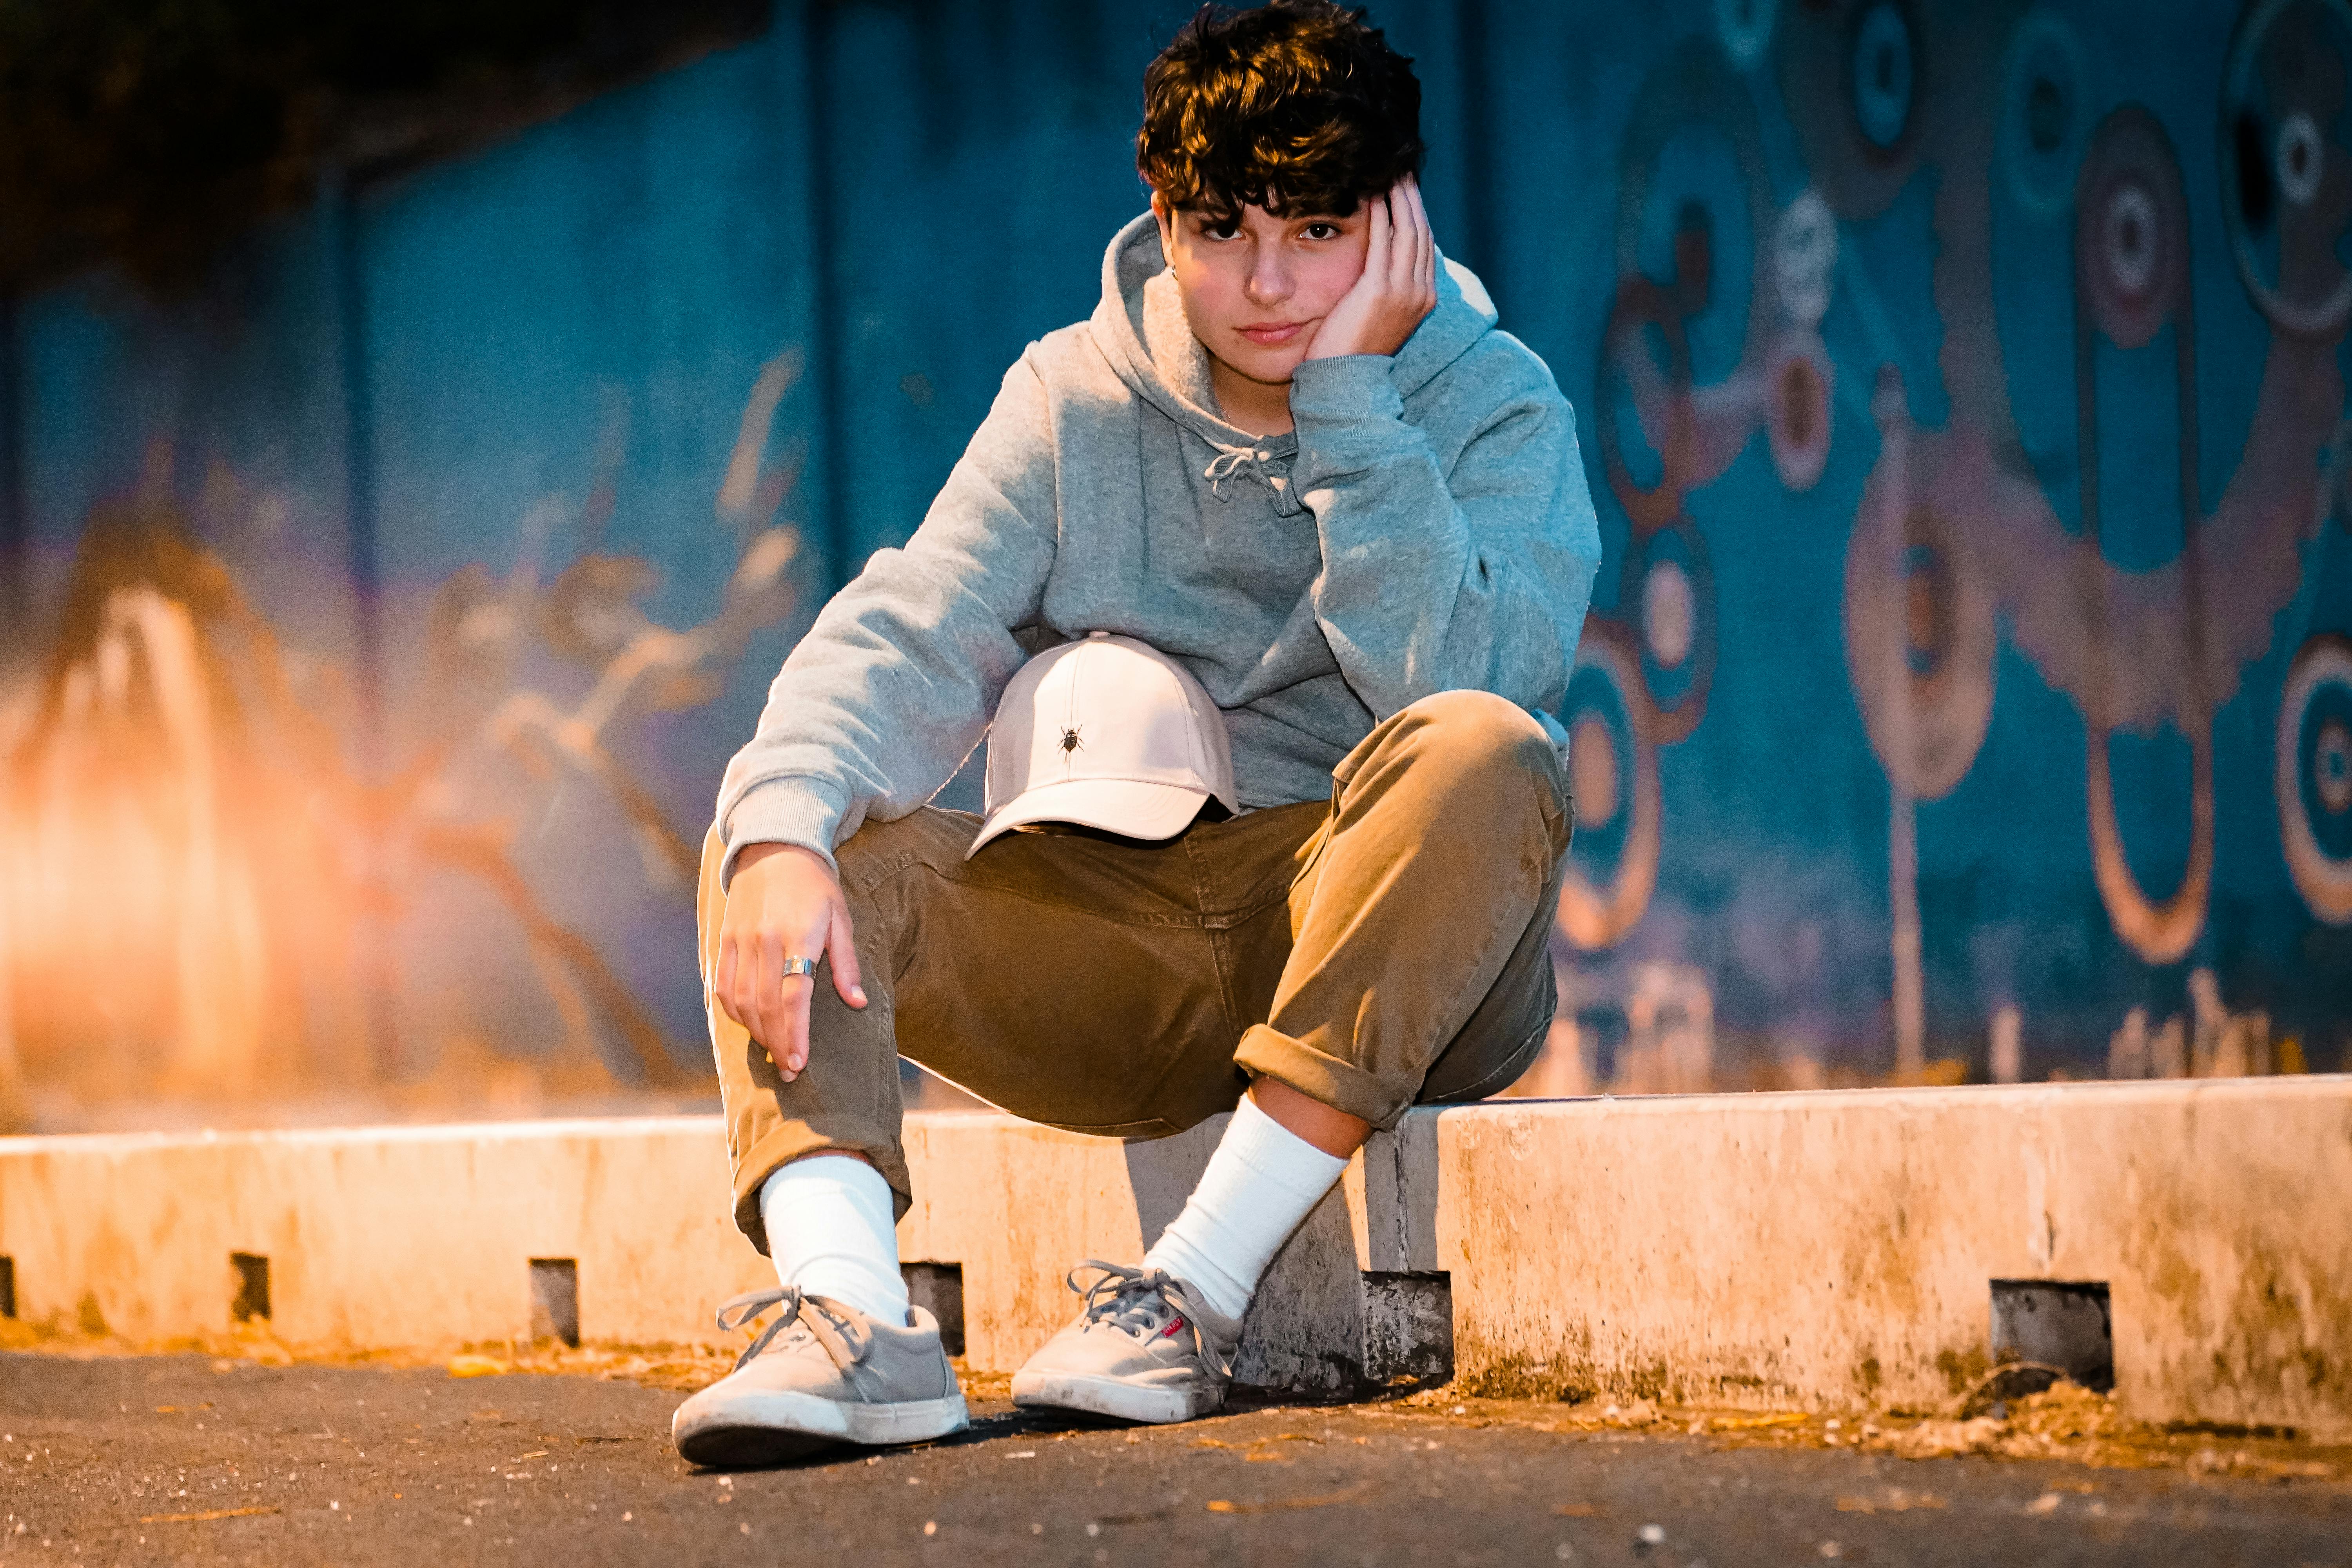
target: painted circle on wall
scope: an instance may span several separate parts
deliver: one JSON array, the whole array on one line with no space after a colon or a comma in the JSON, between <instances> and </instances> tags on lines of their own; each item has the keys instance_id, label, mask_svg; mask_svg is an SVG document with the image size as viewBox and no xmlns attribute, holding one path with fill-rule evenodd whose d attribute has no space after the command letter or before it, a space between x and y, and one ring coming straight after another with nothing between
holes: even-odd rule
<instances>
[{"instance_id":1,"label":"painted circle on wall","mask_svg":"<svg viewBox=\"0 0 2352 1568\"><path fill-rule=\"evenodd\" d=\"M1845 572L1845 628L1849 673L1874 752L1893 780L1916 799L1935 800L1951 792L1972 766L1989 728L1993 704L1997 633L1994 595L1956 522L1928 505L1916 506L1906 519L1891 518L1867 491L1848 546Z\"/></svg>"},{"instance_id":2,"label":"painted circle on wall","mask_svg":"<svg viewBox=\"0 0 2352 1568\"><path fill-rule=\"evenodd\" d=\"M1650 706L1642 683L1637 635L1622 622L1595 616L1588 620L1559 718L1571 737L1570 778L1577 794L1575 841L1564 876L1558 921L1560 931L1574 946L1589 951L1612 946L1642 920L1654 889L1660 854L1660 795ZM1605 784L1594 775L1606 772Z\"/></svg>"},{"instance_id":3,"label":"painted circle on wall","mask_svg":"<svg viewBox=\"0 0 2352 1568\"><path fill-rule=\"evenodd\" d=\"M1734 62L1742 67L1751 66L1762 58L1769 42L1778 11L1777 0L1714 0L1714 12L1718 39Z\"/></svg>"},{"instance_id":4,"label":"painted circle on wall","mask_svg":"<svg viewBox=\"0 0 2352 1568\"><path fill-rule=\"evenodd\" d=\"M2319 195L2326 160L2325 145L2315 122L2308 113L2299 110L2288 115L2280 127L2275 158L2277 180L2289 203L2307 207Z\"/></svg>"},{"instance_id":5,"label":"painted circle on wall","mask_svg":"<svg viewBox=\"0 0 2352 1568\"><path fill-rule=\"evenodd\" d=\"M1819 192L1809 188L1793 200L1781 215L1775 230L1773 263L1776 289L1784 310L1795 324L1808 329L1819 327L1829 308L1839 244L1836 217Z\"/></svg>"},{"instance_id":6,"label":"painted circle on wall","mask_svg":"<svg viewBox=\"0 0 2352 1568\"><path fill-rule=\"evenodd\" d=\"M2311 750L2313 758L2309 770L2321 811L2338 819L2352 810L2352 726L2342 714L2332 715L2319 724Z\"/></svg>"},{"instance_id":7,"label":"painted circle on wall","mask_svg":"<svg viewBox=\"0 0 2352 1568\"><path fill-rule=\"evenodd\" d=\"M1623 764L1616 730L1598 717L1589 713L1579 719L1570 740L1570 778L1579 832L1609 830L1615 823L1621 808L1619 773Z\"/></svg>"},{"instance_id":8,"label":"painted circle on wall","mask_svg":"<svg viewBox=\"0 0 2352 1568\"><path fill-rule=\"evenodd\" d=\"M2090 84L2086 53L2073 27L2052 11L2037 10L2028 15L2012 33L2004 69L1998 153L2009 188L2030 211L2047 216L2064 213L2073 204L2076 176L2090 132Z\"/></svg>"},{"instance_id":9,"label":"painted circle on wall","mask_svg":"<svg viewBox=\"0 0 2352 1568\"><path fill-rule=\"evenodd\" d=\"M2276 793L2281 818L2283 849L2296 887L2314 914L2331 924L2352 923L2352 637L2323 633L2305 641L2293 660L2284 689L2278 722Z\"/></svg>"},{"instance_id":10,"label":"painted circle on wall","mask_svg":"<svg viewBox=\"0 0 2352 1568\"><path fill-rule=\"evenodd\" d=\"M1775 468L1782 483L1792 491L1809 490L1819 479L1826 465L1831 442L1833 364L1816 333L1789 333L1777 347L1766 372L1766 433Z\"/></svg>"},{"instance_id":11,"label":"painted circle on wall","mask_svg":"<svg viewBox=\"0 0 2352 1568\"><path fill-rule=\"evenodd\" d=\"M2135 305L2146 300L2158 272L2157 201L2146 186L2127 182L2109 192L2102 215L2098 257L2113 293Z\"/></svg>"},{"instance_id":12,"label":"painted circle on wall","mask_svg":"<svg viewBox=\"0 0 2352 1568\"><path fill-rule=\"evenodd\" d=\"M1911 25L1903 9L1889 0L1881 0L1862 12L1855 29L1851 65L1852 103L1856 121L1865 138L1880 149L1892 149L1902 140L1911 120L1915 100L1916 44Z\"/></svg>"},{"instance_id":13,"label":"painted circle on wall","mask_svg":"<svg viewBox=\"0 0 2352 1568\"><path fill-rule=\"evenodd\" d=\"M1674 560L1664 559L1654 562L1643 579L1642 620L1649 658L1664 668L1680 668L1688 658L1694 637L1696 609L1688 574Z\"/></svg>"},{"instance_id":14,"label":"painted circle on wall","mask_svg":"<svg viewBox=\"0 0 2352 1568\"><path fill-rule=\"evenodd\" d=\"M1689 736L1703 717L1717 660L1717 620L1711 563L1704 535L1695 522L1685 517L1629 543L1625 561L1639 626L1641 674L1655 714L1654 732L1659 745L1673 744Z\"/></svg>"},{"instance_id":15,"label":"painted circle on wall","mask_svg":"<svg viewBox=\"0 0 2352 1568\"><path fill-rule=\"evenodd\" d=\"M2100 330L2120 348L2137 348L2148 342L2188 298L2190 216L2176 156L2166 132L2151 114L2132 105L2104 120L2087 153L2078 199L2074 244L2077 282Z\"/></svg>"},{"instance_id":16,"label":"painted circle on wall","mask_svg":"<svg viewBox=\"0 0 2352 1568\"><path fill-rule=\"evenodd\" d=\"M2222 214L2242 284L2255 305L2278 331L2323 340L2339 333L2352 310L2352 270L2341 245L2352 219L2352 153L2342 142L2344 85L2352 78L2352 6L2344 0L2263 0L2246 12L2235 33L2223 68L2219 165Z\"/></svg>"}]
</instances>

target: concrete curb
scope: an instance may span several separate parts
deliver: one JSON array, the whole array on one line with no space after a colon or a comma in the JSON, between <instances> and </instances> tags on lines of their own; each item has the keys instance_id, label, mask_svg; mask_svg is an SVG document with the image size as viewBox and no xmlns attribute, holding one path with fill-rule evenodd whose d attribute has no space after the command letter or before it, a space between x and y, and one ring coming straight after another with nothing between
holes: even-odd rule
<instances>
[{"instance_id":1,"label":"concrete curb","mask_svg":"<svg viewBox=\"0 0 2352 1568\"><path fill-rule=\"evenodd\" d=\"M1500 1393L1647 1394L1734 1405L1943 1406L1990 1363L1993 1280L2063 1280L2105 1286L2118 1405L2137 1418L2293 1426L2323 1437L2352 1431L2352 1076L1500 1103L1416 1112L1372 1142L1280 1256L1252 1314L1240 1373L1259 1385L1328 1394L1450 1362L1465 1382ZM289 1344L342 1350L444 1345L530 1333L536 1258L576 1293L576 1333L591 1342L710 1341L713 1303L773 1279L730 1224L722 1135L713 1117L186 1136L103 1136L0 1140L0 1242L23 1319L102 1324L133 1342L229 1330L237 1296L253 1286L230 1258L266 1258L270 1328ZM987 1113L927 1112L907 1119L918 1203L900 1226L903 1257L961 1284L968 1355L979 1368L1012 1368L1070 1312L1061 1274L1083 1257L1132 1260L1176 1212L1221 1130L1219 1121L1152 1144L1089 1140Z\"/></svg>"}]
</instances>

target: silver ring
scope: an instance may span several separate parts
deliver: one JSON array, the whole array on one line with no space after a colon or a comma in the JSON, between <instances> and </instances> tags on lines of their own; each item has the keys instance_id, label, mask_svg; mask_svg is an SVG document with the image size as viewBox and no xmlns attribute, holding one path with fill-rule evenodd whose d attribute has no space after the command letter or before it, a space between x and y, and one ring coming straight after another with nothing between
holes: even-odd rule
<instances>
[{"instance_id":1,"label":"silver ring","mask_svg":"<svg viewBox=\"0 0 2352 1568\"><path fill-rule=\"evenodd\" d=\"M784 959L782 973L786 977L814 975L819 961L797 955L789 955Z\"/></svg>"}]
</instances>

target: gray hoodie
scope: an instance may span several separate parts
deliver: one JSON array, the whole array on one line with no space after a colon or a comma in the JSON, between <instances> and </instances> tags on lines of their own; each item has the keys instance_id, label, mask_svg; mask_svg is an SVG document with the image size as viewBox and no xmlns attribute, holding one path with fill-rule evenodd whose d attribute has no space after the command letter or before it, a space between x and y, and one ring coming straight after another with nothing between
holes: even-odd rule
<instances>
[{"instance_id":1,"label":"gray hoodie","mask_svg":"<svg viewBox=\"0 0 2352 1568\"><path fill-rule=\"evenodd\" d=\"M717 801L729 874L742 846L776 840L829 854L866 820L902 817L933 796L977 745L1011 674L1034 652L1096 629L1132 636L1183 662L1223 712L1244 809L1328 797L1331 768L1381 721L1434 691L1485 689L1528 708L1565 750L1557 719L1600 557L1598 531L1569 406L1540 358L1503 331L1478 279L1451 260L1439 270L1439 302L1396 356L1346 356L1301 363L1292 384L1293 435L1254 437L1219 416L1205 351L1191 332L1149 213L1117 234L1104 260L1102 301L1091 318L1034 342L1008 372L993 406L908 545L879 551L821 613L776 677L754 738L730 762Z\"/></svg>"}]
</instances>

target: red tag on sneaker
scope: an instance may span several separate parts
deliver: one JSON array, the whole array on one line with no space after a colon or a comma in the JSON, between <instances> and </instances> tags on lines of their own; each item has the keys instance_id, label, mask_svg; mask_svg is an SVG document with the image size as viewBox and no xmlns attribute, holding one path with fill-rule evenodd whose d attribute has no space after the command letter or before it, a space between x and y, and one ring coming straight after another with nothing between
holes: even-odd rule
<instances>
[{"instance_id":1,"label":"red tag on sneaker","mask_svg":"<svg viewBox=\"0 0 2352 1568\"><path fill-rule=\"evenodd\" d=\"M1186 1325L1185 1320L1180 1315L1174 1319L1167 1328L1163 1330L1160 1337L1175 1337Z\"/></svg>"}]
</instances>

